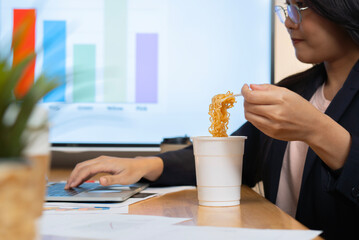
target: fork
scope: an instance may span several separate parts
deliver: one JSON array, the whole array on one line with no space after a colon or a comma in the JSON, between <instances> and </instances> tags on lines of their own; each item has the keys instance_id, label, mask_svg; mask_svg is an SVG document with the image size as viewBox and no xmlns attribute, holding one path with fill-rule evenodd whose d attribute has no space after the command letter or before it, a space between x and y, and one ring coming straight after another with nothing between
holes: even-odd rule
<instances>
[{"instance_id":1,"label":"fork","mask_svg":"<svg viewBox=\"0 0 359 240\"><path fill-rule=\"evenodd\" d=\"M227 99L231 97L243 96L241 95L243 94L233 94L231 95L230 95L222 99L221 98L221 102L222 102Z\"/></svg>"}]
</instances>

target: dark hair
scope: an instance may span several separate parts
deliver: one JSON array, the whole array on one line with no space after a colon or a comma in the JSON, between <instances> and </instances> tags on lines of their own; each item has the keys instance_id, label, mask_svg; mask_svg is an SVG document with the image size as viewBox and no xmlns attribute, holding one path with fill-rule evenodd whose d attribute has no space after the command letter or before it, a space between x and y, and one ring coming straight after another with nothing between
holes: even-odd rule
<instances>
[{"instance_id":1,"label":"dark hair","mask_svg":"<svg viewBox=\"0 0 359 240\"><path fill-rule=\"evenodd\" d=\"M322 64L317 64L310 68L306 70L287 77L280 81L280 82L276 83L277 86L288 88L288 89L297 93L303 96L305 91L307 90L307 87L308 83L312 81L319 76L325 76L326 74L324 63L320 63ZM319 87L323 82L318 82L318 86L315 87ZM325 78L322 80L324 81L327 79Z\"/></svg>"},{"instance_id":2,"label":"dark hair","mask_svg":"<svg viewBox=\"0 0 359 240\"><path fill-rule=\"evenodd\" d=\"M343 27L350 35L357 45L359 45L359 0L304 0L304 3L320 15Z\"/></svg>"}]
</instances>

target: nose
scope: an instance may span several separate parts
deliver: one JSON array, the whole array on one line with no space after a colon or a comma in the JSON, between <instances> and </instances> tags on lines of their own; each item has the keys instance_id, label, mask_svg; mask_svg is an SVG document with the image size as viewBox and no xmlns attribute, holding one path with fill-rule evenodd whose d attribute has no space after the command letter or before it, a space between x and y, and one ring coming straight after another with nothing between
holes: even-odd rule
<instances>
[{"instance_id":1,"label":"nose","mask_svg":"<svg viewBox=\"0 0 359 240\"><path fill-rule=\"evenodd\" d=\"M284 23L285 27L289 30L293 29L297 29L299 26L299 24L297 24L291 20L289 16L287 16Z\"/></svg>"}]
</instances>

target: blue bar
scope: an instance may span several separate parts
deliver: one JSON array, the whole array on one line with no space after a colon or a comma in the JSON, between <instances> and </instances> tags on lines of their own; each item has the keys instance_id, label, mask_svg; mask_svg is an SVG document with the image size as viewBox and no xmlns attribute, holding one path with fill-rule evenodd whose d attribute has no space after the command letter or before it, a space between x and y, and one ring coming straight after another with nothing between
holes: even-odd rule
<instances>
[{"instance_id":1,"label":"blue bar","mask_svg":"<svg viewBox=\"0 0 359 240\"><path fill-rule=\"evenodd\" d=\"M56 78L61 84L60 86L45 96L43 100L45 102L65 102L66 76L66 21L44 21L43 42L43 52L44 50L43 59L43 71L45 75L51 79Z\"/></svg>"}]
</instances>

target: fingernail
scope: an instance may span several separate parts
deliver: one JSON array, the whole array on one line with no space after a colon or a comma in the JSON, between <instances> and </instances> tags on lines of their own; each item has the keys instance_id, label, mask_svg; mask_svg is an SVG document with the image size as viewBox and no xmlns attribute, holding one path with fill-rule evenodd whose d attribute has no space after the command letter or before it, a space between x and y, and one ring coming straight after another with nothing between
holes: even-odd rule
<instances>
[{"instance_id":1,"label":"fingernail","mask_svg":"<svg viewBox=\"0 0 359 240\"><path fill-rule=\"evenodd\" d=\"M268 85L262 84L252 84L250 85L253 90L253 88L260 89L267 89L268 87Z\"/></svg>"},{"instance_id":2,"label":"fingernail","mask_svg":"<svg viewBox=\"0 0 359 240\"><path fill-rule=\"evenodd\" d=\"M102 185L106 185L108 181L107 180L107 179L103 177L101 178L100 179L100 183L101 181Z\"/></svg>"}]
</instances>

